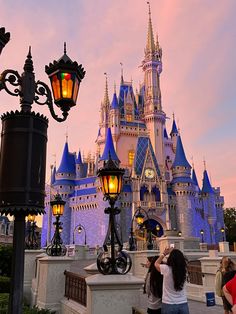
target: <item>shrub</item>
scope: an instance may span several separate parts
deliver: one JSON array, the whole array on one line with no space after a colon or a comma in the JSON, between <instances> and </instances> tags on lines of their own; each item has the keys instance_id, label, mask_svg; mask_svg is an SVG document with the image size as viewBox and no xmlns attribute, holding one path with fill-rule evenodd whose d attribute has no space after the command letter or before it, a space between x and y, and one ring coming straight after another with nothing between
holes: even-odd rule
<instances>
[{"instance_id":1,"label":"shrub","mask_svg":"<svg viewBox=\"0 0 236 314\"><path fill-rule=\"evenodd\" d=\"M3 246L5 245L0 245L0 275L10 277L11 275L12 256L13 251L13 247L11 245Z\"/></svg>"},{"instance_id":2,"label":"shrub","mask_svg":"<svg viewBox=\"0 0 236 314\"><path fill-rule=\"evenodd\" d=\"M5 293L0 293L0 313L7 313L8 309L9 294Z\"/></svg>"},{"instance_id":3,"label":"shrub","mask_svg":"<svg viewBox=\"0 0 236 314\"><path fill-rule=\"evenodd\" d=\"M10 291L10 279L9 277L1 276L0 277L0 293L9 293Z\"/></svg>"}]
</instances>

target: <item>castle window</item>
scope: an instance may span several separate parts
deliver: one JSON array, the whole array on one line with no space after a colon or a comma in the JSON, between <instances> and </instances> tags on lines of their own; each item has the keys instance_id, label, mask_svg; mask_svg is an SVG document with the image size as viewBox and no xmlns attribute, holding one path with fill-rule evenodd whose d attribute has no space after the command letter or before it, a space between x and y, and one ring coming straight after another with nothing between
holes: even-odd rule
<instances>
[{"instance_id":1,"label":"castle window","mask_svg":"<svg viewBox=\"0 0 236 314\"><path fill-rule=\"evenodd\" d=\"M129 166L132 166L133 164L134 159L135 155L135 151L134 150L130 150L128 153L128 162Z\"/></svg>"},{"instance_id":2,"label":"castle window","mask_svg":"<svg viewBox=\"0 0 236 314\"><path fill-rule=\"evenodd\" d=\"M62 186L59 187L62 188Z\"/></svg>"},{"instance_id":3,"label":"castle window","mask_svg":"<svg viewBox=\"0 0 236 314\"><path fill-rule=\"evenodd\" d=\"M133 121L133 117L132 114L126 114L126 118L127 122L132 122Z\"/></svg>"}]
</instances>

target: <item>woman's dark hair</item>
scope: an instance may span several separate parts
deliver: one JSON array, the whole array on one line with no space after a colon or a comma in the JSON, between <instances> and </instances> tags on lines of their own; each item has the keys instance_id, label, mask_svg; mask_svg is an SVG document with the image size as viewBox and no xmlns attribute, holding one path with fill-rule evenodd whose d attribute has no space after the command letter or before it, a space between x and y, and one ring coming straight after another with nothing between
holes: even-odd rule
<instances>
[{"instance_id":1,"label":"woman's dark hair","mask_svg":"<svg viewBox=\"0 0 236 314\"><path fill-rule=\"evenodd\" d=\"M170 253L168 258L167 261L167 265L171 267L172 269L173 279L174 283L174 287L176 291L180 291L182 290L187 277L187 260L181 251L177 249L173 249Z\"/></svg>"},{"instance_id":2,"label":"woman's dark hair","mask_svg":"<svg viewBox=\"0 0 236 314\"><path fill-rule=\"evenodd\" d=\"M152 294L156 297L162 298L162 297L163 277L154 265L159 256L155 256L150 258L148 257L149 262L151 263L149 268L150 278L150 290Z\"/></svg>"}]
</instances>

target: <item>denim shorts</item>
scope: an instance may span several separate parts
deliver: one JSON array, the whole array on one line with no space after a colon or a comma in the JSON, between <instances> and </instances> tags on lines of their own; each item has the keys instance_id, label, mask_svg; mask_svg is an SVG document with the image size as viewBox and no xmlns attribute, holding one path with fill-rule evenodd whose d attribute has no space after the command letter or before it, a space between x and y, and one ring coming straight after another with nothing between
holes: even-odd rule
<instances>
[{"instance_id":1,"label":"denim shorts","mask_svg":"<svg viewBox=\"0 0 236 314\"><path fill-rule=\"evenodd\" d=\"M162 303L161 313L164 314L189 314L189 312L188 303L176 304L168 304Z\"/></svg>"}]
</instances>

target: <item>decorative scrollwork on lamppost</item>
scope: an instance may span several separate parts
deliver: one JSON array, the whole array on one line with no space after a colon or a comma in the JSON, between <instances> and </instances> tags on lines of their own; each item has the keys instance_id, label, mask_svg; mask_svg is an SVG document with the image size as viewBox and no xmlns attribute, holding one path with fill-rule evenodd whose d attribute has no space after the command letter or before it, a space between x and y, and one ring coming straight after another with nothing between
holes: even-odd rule
<instances>
[{"instance_id":1,"label":"decorative scrollwork on lamppost","mask_svg":"<svg viewBox=\"0 0 236 314\"><path fill-rule=\"evenodd\" d=\"M81 234L83 230L84 232L84 245L87 245L87 238L86 231L85 227L81 224L79 224L74 228L73 233L73 244L75 244L75 231L76 231L80 234Z\"/></svg>"},{"instance_id":2,"label":"decorative scrollwork on lamppost","mask_svg":"<svg viewBox=\"0 0 236 314\"><path fill-rule=\"evenodd\" d=\"M153 250L152 232L150 224L150 219L148 214L146 210L140 207L138 207L134 214L132 218L130 232L129 246L129 250L132 251L136 250L136 244L134 238L133 226L134 218L136 219L136 222L139 227L143 227L144 223L144 219L146 215L147 227L147 233L148 231L147 238L147 249L149 250Z\"/></svg>"},{"instance_id":3,"label":"decorative scrollwork on lamppost","mask_svg":"<svg viewBox=\"0 0 236 314\"><path fill-rule=\"evenodd\" d=\"M25 248L31 250L35 250L39 248L39 244L35 233L36 226L35 215L31 215L31 214L26 217L28 218L26 231L27 233L25 244Z\"/></svg>"},{"instance_id":4,"label":"decorative scrollwork on lamppost","mask_svg":"<svg viewBox=\"0 0 236 314\"><path fill-rule=\"evenodd\" d=\"M81 80L83 79L85 72L82 66L71 60L66 53L66 47L64 44L64 54L59 60L49 64L44 68L50 79L54 98L54 103L59 107L62 112L62 117L58 117L54 110L52 95L50 89L45 83L35 80L34 68L30 48L24 65L24 72L20 75L17 71L8 69L2 72L0 76L0 91L4 90L10 95L20 97L21 110L19 110L4 113L1 117L2 123L0 165L0 214L10 215L14 216L13 252L12 265L11 288L9 300L9 313L16 314L22 314L23 294L24 267L25 227L25 217L30 214L35 215L44 214L46 154L48 119L39 113L31 111L33 103L48 106L52 117L59 122L65 121L71 107L75 106ZM9 39L9 35L5 33L5 29L0 28L0 44L2 49Z\"/></svg>"},{"instance_id":5,"label":"decorative scrollwork on lamppost","mask_svg":"<svg viewBox=\"0 0 236 314\"><path fill-rule=\"evenodd\" d=\"M200 230L201 238L201 243L204 243L204 230L202 229Z\"/></svg>"},{"instance_id":6,"label":"decorative scrollwork on lamppost","mask_svg":"<svg viewBox=\"0 0 236 314\"><path fill-rule=\"evenodd\" d=\"M120 209L114 206L121 191L122 185L122 180L124 173L124 169L120 169L114 162L109 153L109 158L107 162L105 162L104 167L98 170L97 174L100 179L103 193L104 195L104 200L108 200L110 206L104 210L105 214L109 214L109 223L107 232L106 237L104 241L103 248L104 251L99 254L97 260L97 265L99 272L105 275L110 274L124 274L128 273L131 268L132 262L130 256L122 250L123 246L118 234L115 216L120 213ZM118 247L116 250L116 243Z\"/></svg>"},{"instance_id":7,"label":"decorative scrollwork on lamppost","mask_svg":"<svg viewBox=\"0 0 236 314\"><path fill-rule=\"evenodd\" d=\"M10 33L5 31L5 28L4 27L0 27L0 55L2 51L6 44L9 42L10 38Z\"/></svg>"},{"instance_id":8,"label":"decorative scrollwork on lamppost","mask_svg":"<svg viewBox=\"0 0 236 314\"><path fill-rule=\"evenodd\" d=\"M60 216L62 216L64 212L64 207L66 202L62 200L61 196L57 193L54 200L49 203L52 207L52 212L55 217L56 217L56 221L53 223L55 227L55 232L50 244L48 246L46 250L47 255L52 256L64 256L66 253L66 248L62 241L60 234L62 230L62 224L60 221Z\"/></svg>"},{"instance_id":9,"label":"decorative scrollwork on lamppost","mask_svg":"<svg viewBox=\"0 0 236 314\"><path fill-rule=\"evenodd\" d=\"M225 242L225 231L224 227L221 227L220 232L221 230L222 237L222 241Z\"/></svg>"}]
</instances>

